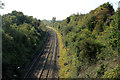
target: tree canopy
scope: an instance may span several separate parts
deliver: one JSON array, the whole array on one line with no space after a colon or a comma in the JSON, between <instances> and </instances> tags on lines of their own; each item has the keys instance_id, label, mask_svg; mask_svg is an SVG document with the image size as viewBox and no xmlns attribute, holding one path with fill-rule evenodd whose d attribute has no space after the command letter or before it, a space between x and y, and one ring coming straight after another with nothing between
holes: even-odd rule
<instances>
[{"instance_id":1,"label":"tree canopy","mask_svg":"<svg viewBox=\"0 0 120 80\"><path fill-rule=\"evenodd\" d=\"M6 14L2 16L2 23L3 21L2 28L3 28L2 33L2 62L2 66L3 78L12 78L12 77L14 74L18 74L13 70L15 70L17 66L19 66L23 69L27 63L28 64L30 62L35 54L35 53L38 49L38 48L42 47L43 43L45 39L46 33L47 33L44 25L42 21L41 23L41 20L37 20L37 19L30 16L25 15L21 12L16 11L12 11L12 13Z\"/></svg>"},{"instance_id":2,"label":"tree canopy","mask_svg":"<svg viewBox=\"0 0 120 80\"><path fill-rule=\"evenodd\" d=\"M118 11L115 12L112 5L108 2L106 3L105 3L94 10L91 11L87 14L75 14L68 17L64 20L62 22L58 22L56 21L54 25L57 30L59 30L59 31L62 36L63 41L64 43L64 47L66 51L65 55L62 56L59 61L61 63L60 66L61 67L60 72L60 77L75 78L116 78L120 77L120 67L118 67L117 58L119 58L118 53L118 32L119 34L118 27ZM68 64L66 65L63 64ZM112 74L117 74L115 75Z\"/></svg>"}]
</instances>

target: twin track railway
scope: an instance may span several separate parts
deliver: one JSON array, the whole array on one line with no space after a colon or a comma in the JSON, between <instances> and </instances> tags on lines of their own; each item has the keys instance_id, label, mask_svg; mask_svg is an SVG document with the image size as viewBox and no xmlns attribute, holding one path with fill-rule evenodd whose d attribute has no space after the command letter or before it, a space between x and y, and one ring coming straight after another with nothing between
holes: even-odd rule
<instances>
[{"instance_id":1,"label":"twin track railway","mask_svg":"<svg viewBox=\"0 0 120 80\"><path fill-rule=\"evenodd\" d=\"M35 58L31 63L31 65L30 65L28 70L26 71L22 77L23 80L28 80L30 79L39 80L43 79L56 78L58 79L59 75L58 70L59 72L58 68L59 70L58 63L58 57L56 56L60 55L58 53L58 42L57 35L53 30L49 29L49 35L47 40L43 48L40 53L39 53L37 57L35 57Z\"/></svg>"}]
</instances>

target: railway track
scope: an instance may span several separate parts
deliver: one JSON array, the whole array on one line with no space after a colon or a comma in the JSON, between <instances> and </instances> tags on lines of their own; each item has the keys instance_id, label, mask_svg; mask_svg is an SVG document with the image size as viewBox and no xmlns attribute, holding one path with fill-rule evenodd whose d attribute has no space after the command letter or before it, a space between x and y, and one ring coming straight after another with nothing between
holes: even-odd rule
<instances>
[{"instance_id":1,"label":"railway track","mask_svg":"<svg viewBox=\"0 0 120 80\"><path fill-rule=\"evenodd\" d=\"M49 29L49 36L46 43L45 44L44 48L43 48L38 56L33 60L32 64L29 69L30 70L27 70L25 74L22 78L24 79L22 80L28 80L30 79L39 80L43 79L56 78L58 79L59 78L58 69L59 69L58 66L58 62L57 64L58 58L58 50L57 52L58 48L58 43L57 36L55 32L53 30Z\"/></svg>"}]
</instances>

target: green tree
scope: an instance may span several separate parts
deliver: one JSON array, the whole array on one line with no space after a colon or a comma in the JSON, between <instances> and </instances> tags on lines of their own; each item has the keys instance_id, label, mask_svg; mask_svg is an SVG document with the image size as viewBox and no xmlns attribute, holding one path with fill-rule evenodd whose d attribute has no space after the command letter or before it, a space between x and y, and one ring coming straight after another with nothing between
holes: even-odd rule
<instances>
[{"instance_id":1,"label":"green tree","mask_svg":"<svg viewBox=\"0 0 120 80\"><path fill-rule=\"evenodd\" d=\"M56 23L56 17L53 17L52 20L53 28L54 26L55 21Z\"/></svg>"}]
</instances>

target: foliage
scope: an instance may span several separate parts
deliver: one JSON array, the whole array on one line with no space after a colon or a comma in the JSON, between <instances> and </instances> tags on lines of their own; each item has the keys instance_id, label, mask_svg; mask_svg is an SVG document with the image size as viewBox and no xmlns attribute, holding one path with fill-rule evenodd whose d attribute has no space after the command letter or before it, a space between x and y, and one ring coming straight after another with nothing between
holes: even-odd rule
<instances>
[{"instance_id":1,"label":"foliage","mask_svg":"<svg viewBox=\"0 0 120 80\"><path fill-rule=\"evenodd\" d=\"M107 68L106 69L107 65L108 64L101 64L97 70L97 77L100 77L105 74L103 73L105 72Z\"/></svg>"},{"instance_id":2,"label":"foliage","mask_svg":"<svg viewBox=\"0 0 120 80\"><path fill-rule=\"evenodd\" d=\"M68 17L64 20L61 22L55 22L55 26L54 27L60 32L62 40L64 44L63 45L66 51L60 56L60 62L59 60L60 66L60 77L64 78L65 77L69 78L69 77L73 78L77 77L84 78L86 75L92 78L98 78L96 77L102 78L102 76L106 75L105 79L106 78L108 77L106 71L111 70L111 67L114 68L115 66L110 66L113 64L117 64L117 60L112 63L113 60L116 60L116 56L118 55L117 49L118 51L118 34L116 33L120 32L118 30L118 11L114 12L113 6L108 2L106 3L105 3L94 10L93 10L87 14L75 14ZM92 69L94 71L89 70L92 68L89 67L93 66L94 64L96 67L100 67L96 70L95 71L93 67ZM111 62L111 64L107 64L107 65L105 64L109 62ZM97 72L97 76L96 74ZM119 70L118 71L119 73ZM89 74L88 72L89 71Z\"/></svg>"},{"instance_id":3,"label":"foliage","mask_svg":"<svg viewBox=\"0 0 120 80\"><path fill-rule=\"evenodd\" d=\"M2 23L3 21L2 29L3 27L2 34L2 54L2 65L3 69L2 70L3 74L3 78L12 78L13 75L16 74L15 70L19 65L22 68L21 71L32 59L35 54L35 53L38 49L38 48L42 47L42 44L45 38L46 32L44 26L44 25L41 21L34 18L33 17L24 15L22 12L13 11L12 13L6 14L2 16Z\"/></svg>"},{"instance_id":4,"label":"foliage","mask_svg":"<svg viewBox=\"0 0 120 80\"><path fill-rule=\"evenodd\" d=\"M119 78L120 76L120 67L118 65L113 69L111 70L113 71L108 72L110 71L106 72L105 73L103 77L104 78L110 78L114 79L115 78Z\"/></svg>"}]
</instances>

